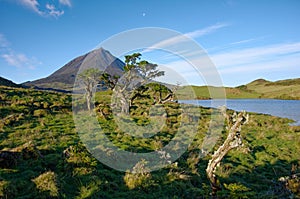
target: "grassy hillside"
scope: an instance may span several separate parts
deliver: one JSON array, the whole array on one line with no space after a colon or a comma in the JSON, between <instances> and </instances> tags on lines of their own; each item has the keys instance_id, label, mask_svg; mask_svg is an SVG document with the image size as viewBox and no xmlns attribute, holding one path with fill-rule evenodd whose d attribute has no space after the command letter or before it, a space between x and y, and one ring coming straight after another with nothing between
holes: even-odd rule
<instances>
[{"instance_id":1,"label":"grassy hillside","mask_svg":"<svg viewBox=\"0 0 300 199\"><path fill-rule=\"evenodd\" d=\"M247 89L255 92L260 94L260 98L266 98L287 99L300 99L300 78L296 79L294 79L282 80L274 82L267 81L262 79L256 80L246 85Z\"/></svg>"},{"instance_id":2,"label":"grassy hillside","mask_svg":"<svg viewBox=\"0 0 300 199\"><path fill-rule=\"evenodd\" d=\"M259 98L282 99L293 99L300 100L300 78L297 79L281 80L280 81L272 82L263 79L259 79L252 82L248 84L239 86L234 88L228 87L223 88L219 88L207 86L191 86L195 93L198 99L210 99L211 97L209 91L216 89L225 89L227 99L238 99L236 98L244 99ZM186 95L187 86L182 86L178 91L179 95L183 98L187 99L191 99L191 96Z\"/></svg>"},{"instance_id":3,"label":"grassy hillside","mask_svg":"<svg viewBox=\"0 0 300 199\"><path fill-rule=\"evenodd\" d=\"M87 150L80 140L74 127L71 108L71 96L66 94L17 88L0 87L0 198L167 198L209 198L210 186L205 174L205 168L210 158L210 154L202 159L198 158L201 143L207 131L212 109L200 108L201 118L197 134L187 151L174 163L163 169L143 175L119 172L108 167L95 159ZM223 190L217 194L223 198L287 198L291 196L300 196L300 185L296 180L290 179L288 186L290 193L278 179L285 176L300 172L300 128L288 126L289 120L258 114L250 114L250 124L243 126L241 133L244 140L244 147L230 152L222 162L217 172ZM96 97L96 111L98 115L98 121L102 124L107 136L119 147L126 150L139 152L152 151L162 146L171 140L179 125L180 111L180 105L172 102L164 104L167 115L166 127L155 136L148 139L144 138L133 137L118 128L111 114L110 103L110 92L99 92ZM133 105L131 109L131 119L140 125L147 124L148 99L140 97ZM217 144L221 144L226 135L226 131L224 127L222 137ZM146 169L147 163L142 168ZM190 129L186 129L187 134Z\"/></svg>"},{"instance_id":4,"label":"grassy hillside","mask_svg":"<svg viewBox=\"0 0 300 199\"><path fill-rule=\"evenodd\" d=\"M217 98L223 98L224 95L221 93L225 91L225 94L226 98L233 99L242 98L246 99L253 98L259 98L260 94L253 91L244 89L236 88L232 88L228 87L222 88L207 86L191 86L191 88L194 92L197 99L209 99L213 97L211 96L217 96ZM177 92L181 99L193 99L193 97L186 94L187 92L186 93L187 86L182 86ZM215 95L211 95L210 92L214 92L216 93ZM218 92L220 93L218 96Z\"/></svg>"}]
</instances>

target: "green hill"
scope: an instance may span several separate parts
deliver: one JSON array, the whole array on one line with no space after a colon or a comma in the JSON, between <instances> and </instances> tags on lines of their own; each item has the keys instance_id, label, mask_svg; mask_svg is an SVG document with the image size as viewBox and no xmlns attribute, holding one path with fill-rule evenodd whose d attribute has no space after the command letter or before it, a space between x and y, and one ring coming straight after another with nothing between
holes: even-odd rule
<instances>
[{"instance_id":1,"label":"green hill","mask_svg":"<svg viewBox=\"0 0 300 199\"><path fill-rule=\"evenodd\" d=\"M264 98L285 99L300 99L300 78L296 78L298 79L291 79L283 80L272 82L265 80L261 80L263 79L256 80L246 85L246 89L250 90L259 94L260 94L260 98Z\"/></svg>"},{"instance_id":2,"label":"green hill","mask_svg":"<svg viewBox=\"0 0 300 199\"><path fill-rule=\"evenodd\" d=\"M253 98L259 98L260 94L255 92L255 91L244 89L239 88L223 87L200 86L199 86L184 86L180 88L179 88L177 92L181 100L182 99L193 99L193 96L189 96L185 93L191 93L186 91L188 90L186 89L192 89L194 92L197 99L211 99L213 95L217 97L215 98L222 98L225 96L230 99L243 98L248 98L246 99ZM210 92L214 92L216 94L212 95L211 96ZM225 92L225 95L221 93Z\"/></svg>"},{"instance_id":3,"label":"green hill","mask_svg":"<svg viewBox=\"0 0 300 199\"><path fill-rule=\"evenodd\" d=\"M162 169L149 173L146 168L147 164L140 166L144 171L143 175L120 172L112 169L97 160L90 154L81 141L74 126L71 107L72 96L64 93L50 92L19 88L0 87L0 94L0 118L0 198L166 198L210 198L210 185L205 173L205 169L211 154L203 158L198 158L203 138L208 131L212 109L200 108L201 117L197 134L185 153L174 163ZM291 198L300 196L299 181L289 178L287 187L292 191L287 190L285 184L278 179L300 172L300 146L299 127L292 127L288 125L290 120L259 114L250 114L250 123L242 127L241 134L244 139L244 146L240 149L231 151L223 160L216 173L223 188L218 197L223 198ZM119 128L114 120L110 107L109 108L111 92L97 92L95 108L98 120L104 130L106 135L115 145L124 150L135 152L152 151L163 146L171 140L180 124L180 105L173 102L163 104L167 117L166 124L157 135L146 139L132 136ZM147 94L146 98L142 97L136 101L131 109L131 120L140 125L148 124L147 113L151 104L151 97ZM217 145L220 145L226 136L225 126ZM184 128L185 133L189 132L190 128ZM195 109L191 104L189 109ZM108 151L108 155L113 155Z\"/></svg>"},{"instance_id":4,"label":"green hill","mask_svg":"<svg viewBox=\"0 0 300 199\"><path fill-rule=\"evenodd\" d=\"M178 89L178 93L182 99L191 99L194 97L186 95L187 91L186 90L188 87L193 89L195 94L198 99L211 99L210 91L222 92L223 88L225 90L226 96L229 99L242 98L240 99L251 98L259 98L282 99L293 99L300 100L300 78L297 79L293 79L283 80L273 82L262 79L258 79L247 84L232 88L233 87L229 87L219 88L208 86L183 86Z\"/></svg>"}]
</instances>

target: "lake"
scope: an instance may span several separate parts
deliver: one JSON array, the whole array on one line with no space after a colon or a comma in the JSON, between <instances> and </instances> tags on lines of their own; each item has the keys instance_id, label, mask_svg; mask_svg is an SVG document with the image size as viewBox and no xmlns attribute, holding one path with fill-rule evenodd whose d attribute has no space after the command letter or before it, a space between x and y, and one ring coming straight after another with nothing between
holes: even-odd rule
<instances>
[{"instance_id":1,"label":"lake","mask_svg":"<svg viewBox=\"0 0 300 199\"><path fill-rule=\"evenodd\" d=\"M199 105L205 107L211 107L216 108L220 106L225 105L229 109L240 111L244 110L248 112L253 112L258 113L269 114L275 116L292 119L296 122L290 125L295 125L300 126L300 100L288 100L266 99L227 99L225 100L180 100L179 102L188 104L192 104Z\"/></svg>"}]
</instances>

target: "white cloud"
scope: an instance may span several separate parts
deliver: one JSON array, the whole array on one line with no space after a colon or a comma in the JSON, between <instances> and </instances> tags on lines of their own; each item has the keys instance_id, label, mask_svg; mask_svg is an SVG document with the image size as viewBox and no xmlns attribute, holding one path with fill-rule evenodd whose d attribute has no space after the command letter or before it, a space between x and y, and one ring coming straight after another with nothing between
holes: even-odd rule
<instances>
[{"instance_id":1,"label":"white cloud","mask_svg":"<svg viewBox=\"0 0 300 199\"><path fill-rule=\"evenodd\" d=\"M35 57L29 58L24 54L20 53L19 54L11 52L12 53L7 54L3 54L2 57L9 65L14 66L20 68L35 69L37 65L41 64Z\"/></svg>"},{"instance_id":2,"label":"white cloud","mask_svg":"<svg viewBox=\"0 0 300 199\"><path fill-rule=\"evenodd\" d=\"M40 15L41 15L45 14L39 9L39 4L37 0L20 0L20 3L26 7L30 9Z\"/></svg>"},{"instance_id":3,"label":"white cloud","mask_svg":"<svg viewBox=\"0 0 300 199\"><path fill-rule=\"evenodd\" d=\"M44 8L45 9L40 8L43 7L39 4L38 0L18 0L22 5L28 8L36 13L41 16L45 16L58 17L64 14L64 11L62 10L58 10L55 6L55 5L47 3ZM71 2L68 0L60 0L59 2L62 4L66 5L71 6Z\"/></svg>"},{"instance_id":4,"label":"white cloud","mask_svg":"<svg viewBox=\"0 0 300 199\"><path fill-rule=\"evenodd\" d=\"M64 13L63 9L62 11L57 10L55 6L51 4L46 4L46 8L48 9L48 13L49 15L54 17L58 17L64 14Z\"/></svg>"},{"instance_id":5,"label":"white cloud","mask_svg":"<svg viewBox=\"0 0 300 199\"><path fill-rule=\"evenodd\" d=\"M59 0L59 2L60 4L65 5L71 7L72 5L70 0Z\"/></svg>"}]
</instances>

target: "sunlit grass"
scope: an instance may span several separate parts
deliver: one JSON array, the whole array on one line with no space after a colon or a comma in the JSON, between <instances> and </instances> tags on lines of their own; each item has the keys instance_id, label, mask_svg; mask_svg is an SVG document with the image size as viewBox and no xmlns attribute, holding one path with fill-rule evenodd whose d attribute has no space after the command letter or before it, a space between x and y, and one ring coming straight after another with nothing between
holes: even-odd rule
<instances>
[{"instance_id":1,"label":"sunlit grass","mask_svg":"<svg viewBox=\"0 0 300 199\"><path fill-rule=\"evenodd\" d=\"M151 173L151 178L145 173L146 178L135 181L138 177L113 170L95 159L85 147L76 131L72 115L71 104L71 96L60 93L1 87L0 94L1 98L0 147L0 154L11 151L9 158L4 160L0 158L0 198L45 198L49 197L68 198L136 198L209 198L210 187L204 171L212 151L204 159L198 156L201 151L201 145L208 130L212 109L200 108L198 131L188 149L178 160L167 167ZM300 171L300 144L299 128L288 126L290 120L259 114L251 114L249 124L243 126L241 133L243 138L244 146L237 150L232 151L225 157L217 171L223 190L219 193L219 197L246 198L265 198L288 197L287 192L283 192L277 189L281 186L277 179ZM155 135L148 138L135 137L117 125L110 108L110 101L111 91L96 93L96 109L104 109L105 116L97 112L97 119L109 140L121 149L138 152L147 152L160 149L171 141L179 130L187 133L191 130L188 125L180 128L179 122L189 123L189 118L181 112L181 106L174 102L163 104L166 111L166 124ZM135 125L142 126L148 124L149 110L146 105L148 101L138 100L132 109L130 119ZM291 188L298 196L296 181L291 181ZM218 143L219 145L226 136L225 127ZM105 143L94 147L105 148ZM104 135L97 135L97 139Z\"/></svg>"}]
</instances>

